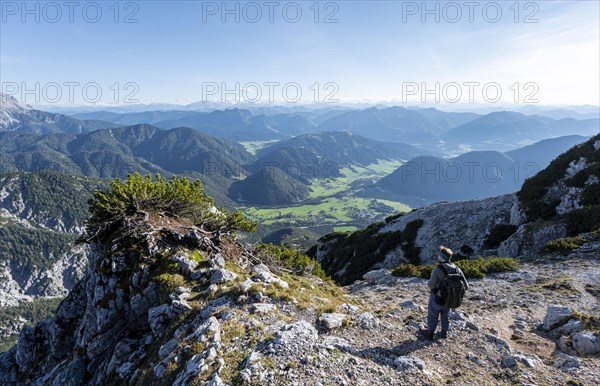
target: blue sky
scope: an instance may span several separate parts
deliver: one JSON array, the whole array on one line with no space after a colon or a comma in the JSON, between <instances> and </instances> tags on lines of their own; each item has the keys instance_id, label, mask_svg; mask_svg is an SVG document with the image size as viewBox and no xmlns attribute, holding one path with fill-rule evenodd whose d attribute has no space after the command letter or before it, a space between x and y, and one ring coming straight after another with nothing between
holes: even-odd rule
<instances>
[{"instance_id":1,"label":"blue sky","mask_svg":"<svg viewBox=\"0 0 600 386\"><path fill-rule=\"evenodd\" d=\"M333 92L331 100L382 102L436 102L433 94L424 95L423 88L439 90L439 103L468 102L469 90L477 103L491 103L498 89L502 96L498 103L531 102L552 105L599 104L600 74L600 6L598 1L553 1L519 2L516 8L514 1L478 2L470 9L465 2L426 2L432 13L424 14L423 2L381 1L348 1L326 2L305 1L292 2L227 2L227 7L234 10L237 4L240 22L234 21L235 14L222 15L224 2L167 1L113 2L79 2L73 9L73 23L64 2L27 2L28 14L20 2L1 1L0 37L0 77L4 91L14 93L17 98L33 105L36 92L41 103L69 104L67 82L77 82L73 89L74 105L94 99L94 89L103 92L99 104L138 100L142 103L188 103L202 100L223 99L222 86L235 90L235 83L249 86L224 96L230 99L268 101L268 82L280 83L271 89L275 100L294 99L299 87L303 102L324 102L326 95ZM83 97L83 85L95 82L91 96ZM291 22L299 7L303 14L296 23ZM257 7L262 11L262 17L252 24ZM24 95L21 88L36 89L35 83L41 85L32 93ZM269 4L273 4L273 23L269 21ZM251 82L258 84L262 93L259 98ZM313 86L317 81L320 91L317 97ZM207 95L214 85L219 86L217 92ZM293 85L284 96L283 85ZM476 82L471 91L464 82ZM332 23L323 22L327 15L331 15ZM55 91L62 93L56 102ZM124 23L128 15L133 23ZM96 16L97 7L103 14ZM58 17L56 3L62 15Z\"/></svg>"}]
</instances>

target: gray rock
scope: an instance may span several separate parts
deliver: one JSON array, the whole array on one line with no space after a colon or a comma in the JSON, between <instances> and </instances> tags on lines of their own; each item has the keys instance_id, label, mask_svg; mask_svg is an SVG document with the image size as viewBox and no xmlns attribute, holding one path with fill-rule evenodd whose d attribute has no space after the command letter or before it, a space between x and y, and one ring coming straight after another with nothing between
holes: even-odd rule
<instances>
[{"instance_id":1,"label":"gray rock","mask_svg":"<svg viewBox=\"0 0 600 386\"><path fill-rule=\"evenodd\" d=\"M563 353L558 353L555 357L554 363L554 367L559 369L563 371L569 371L574 369L580 367L580 363L578 359Z\"/></svg>"},{"instance_id":2,"label":"gray rock","mask_svg":"<svg viewBox=\"0 0 600 386\"><path fill-rule=\"evenodd\" d=\"M320 316L318 320L321 326L326 330L330 330L341 327L343 323L346 318L346 315L337 313L325 313Z\"/></svg>"},{"instance_id":3,"label":"gray rock","mask_svg":"<svg viewBox=\"0 0 600 386\"><path fill-rule=\"evenodd\" d=\"M572 335L583 330L584 327L582 322L580 320L572 319L571 319L564 325L560 327L556 328L556 329L559 333L564 334Z\"/></svg>"},{"instance_id":4,"label":"gray rock","mask_svg":"<svg viewBox=\"0 0 600 386\"><path fill-rule=\"evenodd\" d=\"M318 333L314 326L304 321L299 321L299 322L288 324L281 328L276 334L273 345L275 352L288 353L292 353L297 354L298 352L311 349L314 345L318 338Z\"/></svg>"},{"instance_id":5,"label":"gray rock","mask_svg":"<svg viewBox=\"0 0 600 386\"><path fill-rule=\"evenodd\" d=\"M422 311L425 309L423 307L410 300L408 300L399 304L400 307L406 309Z\"/></svg>"},{"instance_id":6,"label":"gray rock","mask_svg":"<svg viewBox=\"0 0 600 386\"><path fill-rule=\"evenodd\" d=\"M218 269L211 275L210 282L212 284L220 284L229 282L233 281L237 279L238 275L231 271L224 269Z\"/></svg>"},{"instance_id":7,"label":"gray rock","mask_svg":"<svg viewBox=\"0 0 600 386\"><path fill-rule=\"evenodd\" d=\"M591 332L585 331L574 334L572 338L573 343L573 347L579 354L583 356L594 355L600 353L600 337Z\"/></svg>"},{"instance_id":8,"label":"gray rock","mask_svg":"<svg viewBox=\"0 0 600 386\"><path fill-rule=\"evenodd\" d=\"M193 355L187 362L185 366L184 371L180 372L178 376L172 386L182 386L190 384L189 380L193 379L208 370L208 366L206 365L203 357L203 353Z\"/></svg>"},{"instance_id":9,"label":"gray rock","mask_svg":"<svg viewBox=\"0 0 600 386\"><path fill-rule=\"evenodd\" d=\"M177 347L178 343L176 339L170 339L170 340L161 346L158 353L160 359L164 359L165 358Z\"/></svg>"},{"instance_id":10,"label":"gray rock","mask_svg":"<svg viewBox=\"0 0 600 386\"><path fill-rule=\"evenodd\" d=\"M405 372L406 371L416 370L416 369L420 370L424 370L425 366L424 362L420 358L411 356L399 356L394 361L394 365L397 370Z\"/></svg>"},{"instance_id":11,"label":"gray rock","mask_svg":"<svg viewBox=\"0 0 600 386\"><path fill-rule=\"evenodd\" d=\"M323 344L327 349L331 350L337 348L341 349L342 350L346 350L350 348L351 346L349 342L345 339L340 337L332 336L328 336L324 338Z\"/></svg>"},{"instance_id":12,"label":"gray rock","mask_svg":"<svg viewBox=\"0 0 600 386\"><path fill-rule=\"evenodd\" d=\"M459 321L463 321L467 320L467 319L462 312L455 310L449 312L449 319L452 320Z\"/></svg>"},{"instance_id":13,"label":"gray rock","mask_svg":"<svg viewBox=\"0 0 600 386\"><path fill-rule=\"evenodd\" d=\"M339 308L340 310L349 314L357 314L359 309L358 307L350 304L345 303L345 304L340 305Z\"/></svg>"},{"instance_id":14,"label":"gray rock","mask_svg":"<svg viewBox=\"0 0 600 386\"><path fill-rule=\"evenodd\" d=\"M537 222L535 223L529 223L521 225L513 235L501 243L497 253L499 256L512 257L530 256L537 255L543 252L545 246L549 241L566 236L566 229L564 224L558 223Z\"/></svg>"},{"instance_id":15,"label":"gray rock","mask_svg":"<svg viewBox=\"0 0 600 386\"><path fill-rule=\"evenodd\" d=\"M219 375L215 373L208 383L207 382L206 386L223 386L224 384Z\"/></svg>"},{"instance_id":16,"label":"gray rock","mask_svg":"<svg viewBox=\"0 0 600 386\"><path fill-rule=\"evenodd\" d=\"M221 254L219 253L216 254L210 258L209 263L211 267L212 268L216 269L220 269L225 268L225 260Z\"/></svg>"},{"instance_id":17,"label":"gray rock","mask_svg":"<svg viewBox=\"0 0 600 386\"><path fill-rule=\"evenodd\" d=\"M480 366L484 366L485 364L482 360L477 357L474 353L470 352L468 352L467 355L467 359L479 365Z\"/></svg>"},{"instance_id":18,"label":"gray rock","mask_svg":"<svg viewBox=\"0 0 600 386\"><path fill-rule=\"evenodd\" d=\"M171 256L171 260L177 262L179 266L179 270L183 273L187 275L191 274L197 267L198 263L190 258L188 253L182 253L184 254L179 254L172 257Z\"/></svg>"},{"instance_id":19,"label":"gray rock","mask_svg":"<svg viewBox=\"0 0 600 386\"><path fill-rule=\"evenodd\" d=\"M470 321L466 321L466 322L465 326L470 329L474 331L478 331L480 330L479 326L478 326L474 323Z\"/></svg>"},{"instance_id":20,"label":"gray rock","mask_svg":"<svg viewBox=\"0 0 600 386\"><path fill-rule=\"evenodd\" d=\"M268 283L275 281L275 277L270 270L265 264L259 264L254 267L252 271L256 274L253 276L253 280Z\"/></svg>"},{"instance_id":21,"label":"gray rock","mask_svg":"<svg viewBox=\"0 0 600 386\"><path fill-rule=\"evenodd\" d=\"M522 363L527 367L530 368L534 368L535 366L535 359L523 355L517 354L513 357Z\"/></svg>"},{"instance_id":22,"label":"gray rock","mask_svg":"<svg viewBox=\"0 0 600 386\"><path fill-rule=\"evenodd\" d=\"M253 282L253 281L248 278L245 281L239 284L240 289L242 292L243 293L247 293L252 288Z\"/></svg>"},{"instance_id":23,"label":"gray rock","mask_svg":"<svg viewBox=\"0 0 600 386\"><path fill-rule=\"evenodd\" d=\"M161 378L163 374L167 371L167 367L163 362L159 362L154 368L153 371L155 376L159 378Z\"/></svg>"},{"instance_id":24,"label":"gray rock","mask_svg":"<svg viewBox=\"0 0 600 386\"><path fill-rule=\"evenodd\" d=\"M368 312L366 312L361 314L356 317L356 323L362 328L368 330L376 328L379 326L379 322L377 318L372 314Z\"/></svg>"},{"instance_id":25,"label":"gray rock","mask_svg":"<svg viewBox=\"0 0 600 386\"><path fill-rule=\"evenodd\" d=\"M501 366L506 367L515 367L517 366L517 362L516 358L511 356L506 356L508 357L504 357L501 362Z\"/></svg>"},{"instance_id":26,"label":"gray rock","mask_svg":"<svg viewBox=\"0 0 600 386\"><path fill-rule=\"evenodd\" d=\"M363 275L363 279L367 281L367 283L374 285L380 285L393 284L397 282L397 278L392 275L388 269L383 268L377 270L369 271Z\"/></svg>"},{"instance_id":27,"label":"gray rock","mask_svg":"<svg viewBox=\"0 0 600 386\"><path fill-rule=\"evenodd\" d=\"M155 333L157 333L163 329L164 325L166 325L175 315L171 309L170 305L166 304L162 304L162 305L148 309L148 322L152 331Z\"/></svg>"},{"instance_id":28,"label":"gray rock","mask_svg":"<svg viewBox=\"0 0 600 386\"><path fill-rule=\"evenodd\" d=\"M577 353L572 347L572 341L571 341L564 335L562 335L558 340L557 345L559 350L569 355L577 355Z\"/></svg>"},{"instance_id":29,"label":"gray rock","mask_svg":"<svg viewBox=\"0 0 600 386\"><path fill-rule=\"evenodd\" d=\"M552 305L547 308L543 323L544 330L549 331L559 326L570 318L571 318L572 314L571 310L568 307L559 305Z\"/></svg>"},{"instance_id":30,"label":"gray rock","mask_svg":"<svg viewBox=\"0 0 600 386\"><path fill-rule=\"evenodd\" d=\"M178 314L192 310L192 308L188 303L187 301L183 300L173 300L171 306L174 313Z\"/></svg>"},{"instance_id":31,"label":"gray rock","mask_svg":"<svg viewBox=\"0 0 600 386\"><path fill-rule=\"evenodd\" d=\"M510 352L511 349L509 343L502 339L492 334L490 334L486 333L485 335L486 339L495 344L497 350L500 351L506 350L506 351Z\"/></svg>"},{"instance_id":32,"label":"gray rock","mask_svg":"<svg viewBox=\"0 0 600 386\"><path fill-rule=\"evenodd\" d=\"M275 311L277 310L277 306L273 304L267 303L254 303L252 306L252 311L256 313L266 314L270 312Z\"/></svg>"}]
</instances>

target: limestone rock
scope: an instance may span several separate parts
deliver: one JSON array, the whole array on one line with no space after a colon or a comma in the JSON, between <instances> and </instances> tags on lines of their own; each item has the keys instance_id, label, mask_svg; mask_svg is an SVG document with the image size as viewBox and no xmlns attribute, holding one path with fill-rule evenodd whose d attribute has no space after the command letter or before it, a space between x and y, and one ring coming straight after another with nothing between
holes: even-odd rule
<instances>
[{"instance_id":1,"label":"limestone rock","mask_svg":"<svg viewBox=\"0 0 600 386\"><path fill-rule=\"evenodd\" d=\"M322 327L326 330L330 330L341 327L346 319L346 315L337 313L323 313L319 318L319 322Z\"/></svg>"},{"instance_id":2,"label":"limestone rock","mask_svg":"<svg viewBox=\"0 0 600 386\"><path fill-rule=\"evenodd\" d=\"M573 347L579 354L583 356L594 355L600 353L600 337L591 332L584 331L575 334L572 338Z\"/></svg>"},{"instance_id":3,"label":"limestone rock","mask_svg":"<svg viewBox=\"0 0 600 386\"><path fill-rule=\"evenodd\" d=\"M300 321L298 322L286 325L277 332L274 342L274 348L276 351L287 352L295 352L312 348L318 337L318 333L314 326L304 321Z\"/></svg>"},{"instance_id":4,"label":"limestone rock","mask_svg":"<svg viewBox=\"0 0 600 386\"><path fill-rule=\"evenodd\" d=\"M543 323L543 327L547 332L557 327L566 321L572 316L572 312L569 308L565 306L556 305L552 305L547 308Z\"/></svg>"},{"instance_id":5,"label":"limestone rock","mask_svg":"<svg viewBox=\"0 0 600 386\"><path fill-rule=\"evenodd\" d=\"M217 269L211 276L210 280L211 284L220 284L229 282L234 281L239 276L233 272L226 269Z\"/></svg>"},{"instance_id":6,"label":"limestone rock","mask_svg":"<svg viewBox=\"0 0 600 386\"><path fill-rule=\"evenodd\" d=\"M273 311L277 310L277 306L273 304L267 303L253 303L252 308L253 312L261 314L266 314Z\"/></svg>"},{"instance_id":7,"label":"limestone rock","mask_svg":"<svg viewBox=\"0 0 600 386\"><path fill-rule=\"evenodd\" d=\"M399 356L394 361L394 365L398 371L403 371L420 370L424 370L425 366L424 362L420 358L412 356Z\"/></svg>"},{"instance_id":8,"label":"limestone rock","mask_svg":"<svg viewBox=\"0 0 600 386\"><path fill-rule=\"evenodd\" d=\"M555 357L553 366L563 371L569 371L576 368L580 367L580 361L576 358L563 353L558 353Z\"/></svg>"},{"instance_id":9,"label":"limestone rock","mask_svg":"<svg viewBox=\"0 0 600 386\"><path fill-rule=\"evenodd\" d=\"M498 256L511 257L516 258L516 257L537 255L543 252L545 245L550 241L566 236L566 229L564 224L560 223L552 223L540 222L538 223L529 223L521 225L514 234L500 244L498 251Z\"/></svg>"},{"instance_id":10,"label":"limestone rock","mask_svg":"<svg viewBox=\"0 0 600 386\"><path fill-rule=\"evenodd\" d=\"M391 273L388 269L383 268L376 270L370 271L364 274L363 277L369 284L378 285L393 284L398 280Z\"/></svg>"}]
</instances>

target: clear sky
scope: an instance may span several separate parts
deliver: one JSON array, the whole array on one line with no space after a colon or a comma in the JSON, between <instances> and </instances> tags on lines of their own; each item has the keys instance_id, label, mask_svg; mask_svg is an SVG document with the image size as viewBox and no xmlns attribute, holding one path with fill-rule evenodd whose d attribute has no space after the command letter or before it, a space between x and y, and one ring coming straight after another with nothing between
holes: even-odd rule
<instances>
[{"instance_id":1,"label":"clear sky","mask_svg":"<svg viewBox=\"0 0 600 386\"><path fill-rule=\"evenodd\" d=\"M187 103L209 100L268 101L269 93L277 101L295 101L300 89L303 102L326 101L418 102L423 99L435 103L435 90L439 91L439 102L469 102L469 94L476 102L491 103L501 91L501 103L530 102L552 105L600 104L600 1L549 1L445 2L363 1L234 2L170 1L27 2L2 0L0 11L0 79L3 91L31 104L46 103L69 104L69 90L76 105L95 100L95 91L103 92L99 103L139 101L143 103ZM433 94L423 94L423 88L433 90ZM223 96L223 88L235 90ZM24 88L35 90L28 94L22 94Z\"/></svg>"}]
</instances>

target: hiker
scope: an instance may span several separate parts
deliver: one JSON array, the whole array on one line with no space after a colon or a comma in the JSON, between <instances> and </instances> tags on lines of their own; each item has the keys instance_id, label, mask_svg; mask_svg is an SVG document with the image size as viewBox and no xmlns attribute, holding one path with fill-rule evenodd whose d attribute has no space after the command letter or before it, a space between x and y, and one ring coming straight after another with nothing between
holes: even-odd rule
<instances>
[{"instance_id":1,"label":"hiker","mask_svg":"<svg viewBox=\"0 0 600 386\"><path fill-rule=\"evenodd\" d=\"M464 293L469 287L463 272L454 264L450 262L453 255L452 250L444 246L440 246L438 252L438 259L439 263L432 272L431 276L428 282L428 286L430 290L430 295L428 305L428 318L427 316L428 327L426 330L422 330L422 334L429 340L433 340L434 335L441 313L441 331L438 338L444 339L447 338L449 327L449 310L456 308L461 305Z\"/></svg>"}]
</instances>

